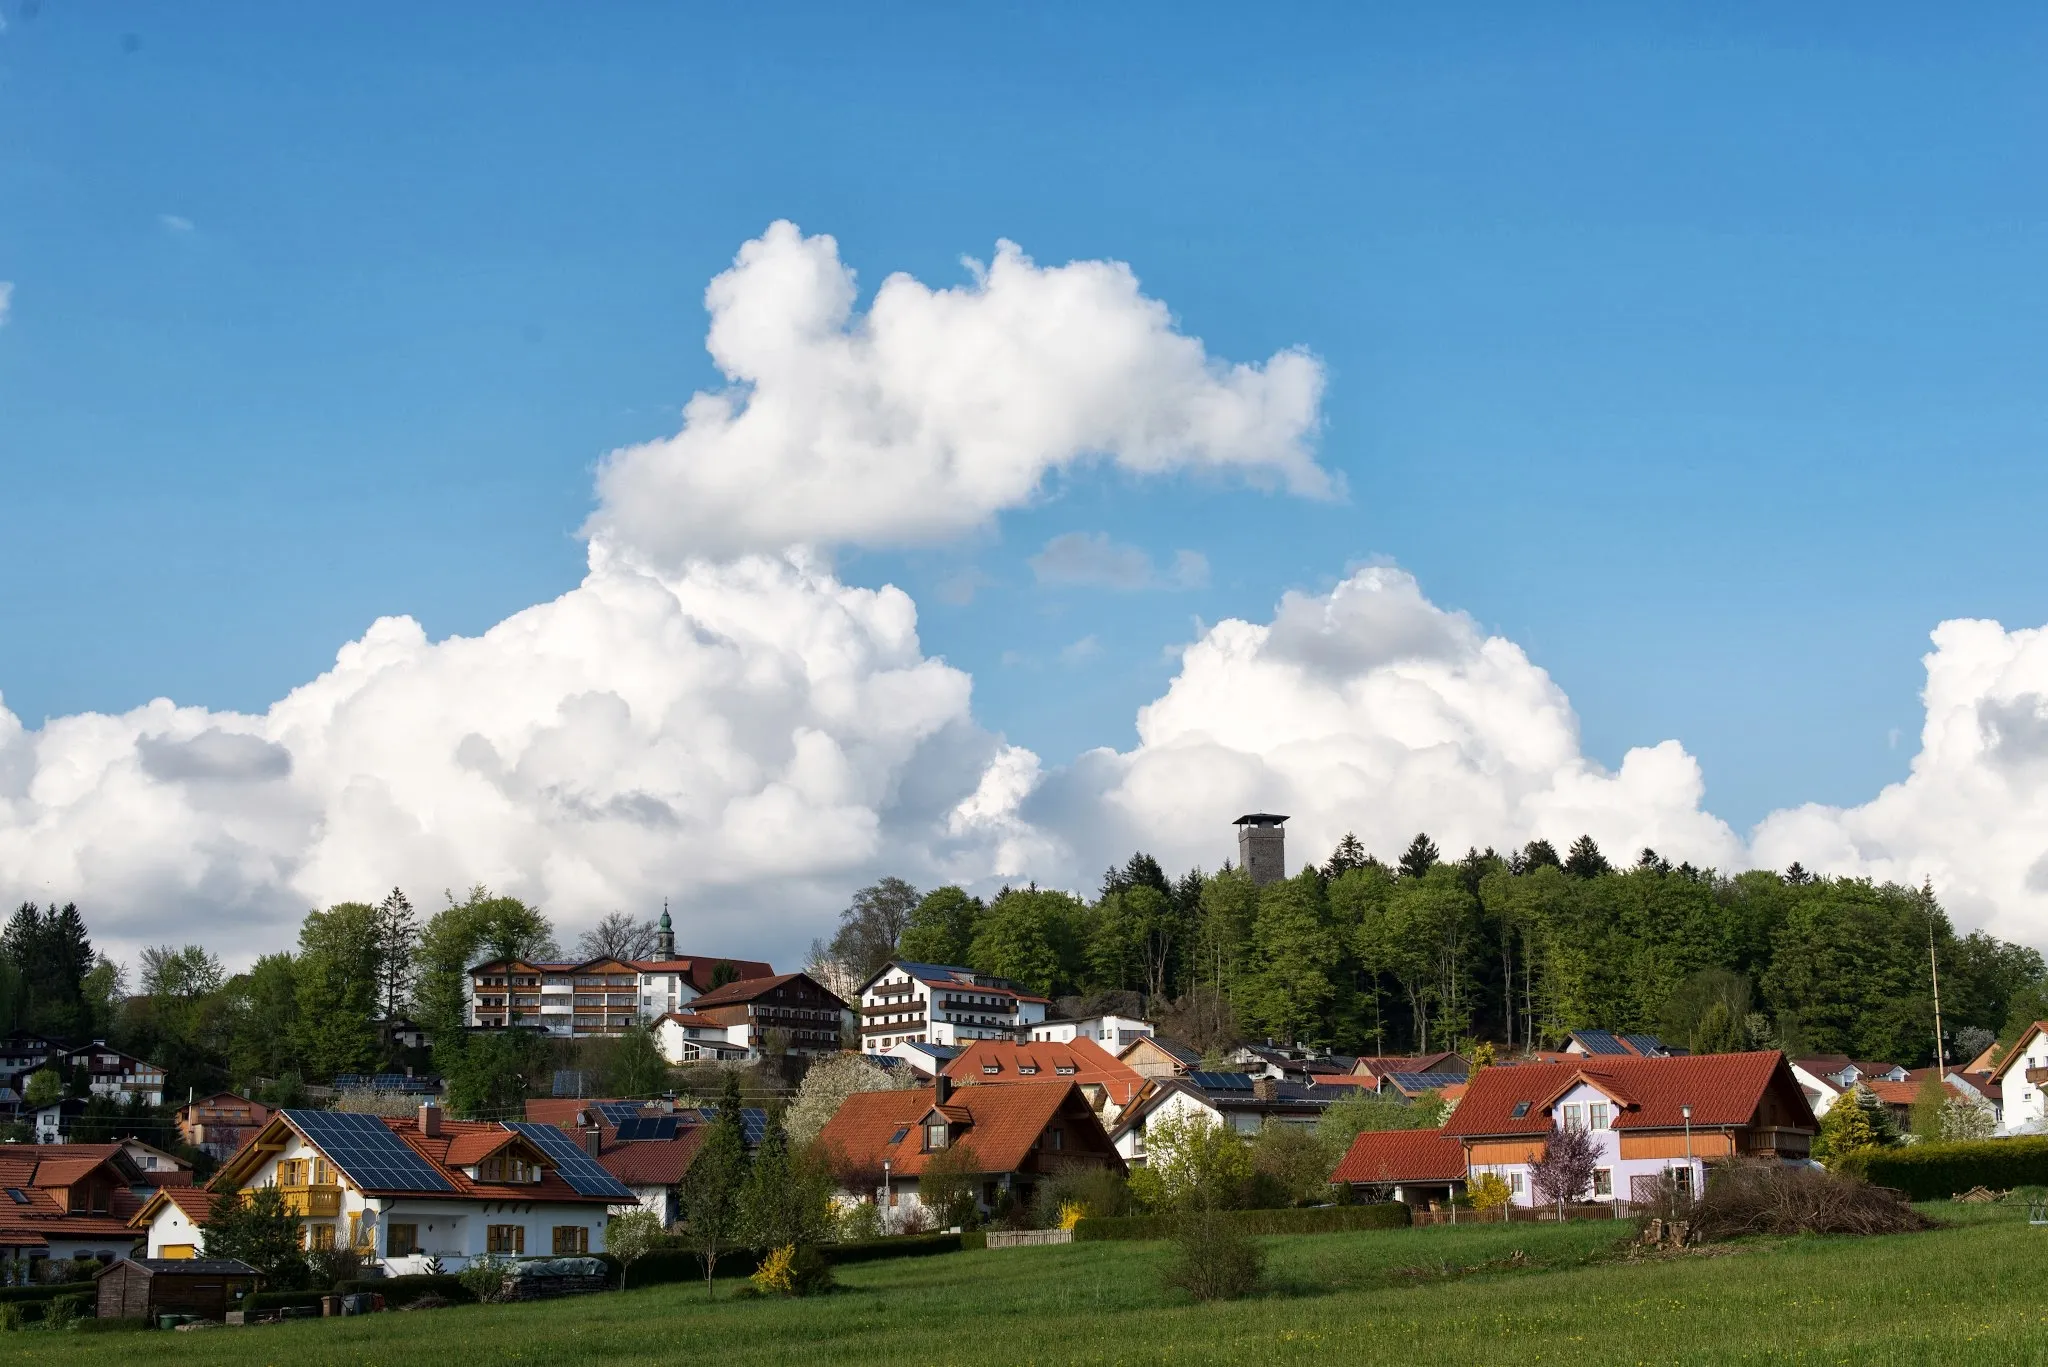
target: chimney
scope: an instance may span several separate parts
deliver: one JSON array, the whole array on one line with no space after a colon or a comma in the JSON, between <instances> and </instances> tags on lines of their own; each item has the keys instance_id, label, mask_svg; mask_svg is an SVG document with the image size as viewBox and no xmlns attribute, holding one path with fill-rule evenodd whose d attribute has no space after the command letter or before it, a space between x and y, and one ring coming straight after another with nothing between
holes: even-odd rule
<instances>
[{"instance_id":1,"label":"chimney","mask_svg":"<svg viewBox=\"0 0 2048 1367\"><path fill-rule=\"evenodd\" d=\"M586 1154L594 1160L599 1157L602 1143L602 1129L596 1126L592 1126L584 1131L584 1146Z\"/></svg>"},{"instance_id":2,"label":"chimney","mask_svg":"<svg viewBox=\"0 0 2048 1367\"><path fill-rule=\"evenodd\" d=\"M1239 865L1248 875L1255 886L1261 887L1287 877L1282 827L1288 816L1266 813L1250 813L1239 817L1234 823L1238 828Z\"/></svg>"},{"instance_id":3,"label":"chimney","mask_svg":"<svg viewBox=\"0 0 2048 1367\"><path fill-rule=\"evenodd\" d=\"M935 1104L944 1105L951 1101L953 1089L953 1079L942 1072L935 1076Z\"/></svg>"},{"instance_id":4,"label":"chimney","mask_svg":"<svg viewBox=\"0 0 2048 1367\"><path fill-rule=\"evenodd\" d=\"M1253 1087L1254 1098L1260 1101L1273 1101L1278 1099L1278 1084L1276 1080L1269 1077L1259 1077L1254 1080Z\"/></svg>"},{"instance_id":5,"label":"chimney","mask_svg":"<svg viewBox=\"0 0 2048 1367\"><path fill-rule=\"evenodd\" d=\"M441 1110L435 1102L428 1101L421 1104L418 1110L418 1128L423 1138L439 1138L441 1134Z\"/></svg>"}]
</instances>

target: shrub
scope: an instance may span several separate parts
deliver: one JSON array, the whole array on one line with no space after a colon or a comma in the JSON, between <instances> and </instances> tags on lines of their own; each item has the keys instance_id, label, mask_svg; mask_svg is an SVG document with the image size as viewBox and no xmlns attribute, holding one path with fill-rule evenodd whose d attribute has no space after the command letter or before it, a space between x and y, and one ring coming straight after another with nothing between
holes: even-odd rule
<instances>
[{"instance_id":1,"label":"shrub","mask_svg":"<svg viewBox=\"0 0 2048 1367\"><path fill-rule=\"evenodd\" d=\"M52 1298L46 1305L43 1317L44 1328L48 1330L61 1330L67 1328L80 1317L87 1299L82 1294L68 1294Z\"/></svg>"},{"instance_id":2,"label":"shrub","mask_svg":"<svg viewBox=\"0 0 2048 1367\"><path fill-rule=\"evenodd\" d=\"M1263 1273L1264 1253L1226 1212L1200 1208L1177 1217L1175 1230L1176 1256L1165 1277L1167 1286L1184 1290L1200 1302L1241 1298L1255 1289Z\"/></svg>"},{"instance_id":3,"label":"shrub","mask_svg":"<svg viewBox=\"0 0 2048 1367\"><path fill-rule=\"evenodd\" d=\"M343 1294L371 1292L384 1296L387 1308L392 1310L410 1307L430 1299L439 1304L467 1303L476 1299L457 1276L444 1274L416 1274L403 1276L353 1280L337 1284L335 1290Z\"/></svg>"},{"instance_id":4,"label":"shrub","mask_svg":"<svg viewBox=\"0 0 2048 1367\"><path fill-rule=\"evenodd\" d=\"M479 1302L489 1303L498 1299L503 1295L506 1270L505 1262L492 1254L471 1262L457 1274L459 1283Z\"/></svg>"},{"instance_id":5,"label":"shrub","mask_svg":"<svg viewBox=\"0 0 2048 1367\"><path fill-rule=\"evenodd\" d=\"M942 1234L909 1236L892 1236L854 1243L844 1243L825 1247L820 1251L834 1266L899 1257L915 1257L959 1251L981 1236L977 1234ZM986 1247L985 1240L974 1246Z\"/></svg>"},{"instance_id":6,"label":"shrub","mask_svg":"<svg viewBox=\"0 0 2048 1367\"><path fill-rule=\"evenodd\" d=\"M1512 1198L1512 1191L1504 1178L1494 1173L1484 1173L1469 1185L1468 1194L1471 1205L1478 1210L1487 1211L1506 1205Z\"/></svg>"},{"instance_id":7,"label":"shrub","mask_svg":"<svg viewBox=\"0 0 2048 1367\"><path fill-rule=\"evenodd\" d=\"M1111 1168L1070 1163L1058 1165L1035 1190L1033 1224L1042 1228L1064 1228L1063 1219L1069 1207L1079 1206L1086 1216L1101 1217L1121 1216L1130 1213L1132 1201L1128 1184L1122 1174Z\"/></svg>"},{"instance_id":8,"label":"shrub","mask_svg":"<svg viewBox=\"0 0 2048 1367\"><path fill-rule=\"evenodd\" d=\"M1315 1128L1268 1119L1251 1145L1256 1186L1264 1188L1264 1198L1254 1203L1263 1206L1308 1205L1326 1197L1331 1173L1343 1151L1332 1147L1330 1140Z\"/></svg>"},{"instance_id":9,"label":"shrub","mask_svg":"<svg viewBox=\"0 0 2048 1367\"><path fill-rule=\"evenodd\" d=\"M860 1201L846 1208L840 1213L837 1223L838 1238L843 1243L864 1242L882 1237L884 1230L880 1208L872 1201Z\"/></svg>"},{"instance_id":10,"label":"shrub","mask_svg":"<svg viewBox=\"0 0 2048 1367\"><path fill-rule=\"evenodd\" d=\"M1924 1143L1897 1149L1867 1149L1846 1155L1833 1165L1841 1172L1899 1191L1914 1200L1938 1200L1979 1185L1998 1190L2028 1185L2048 1185L2048 1135L1990 1140Z\"/></svg>"},{"instance_id":11,"label":"shrub","mask_svg":"<svg viewBox=\"0 0 2048 1367\"><path fill-rule=\"evenodd\" d=\"M798 1297L821 1293L834 1286L834 1277L830 1263L816 1247L808 1245L786 1245L772 1251L750 1279L760 1293Z\"/></svg>"},{"instance_id":12,"label":"shrub","mask_svg":"<svg viewBox=\"0 0 2048 1367\"><path fill-rule=\"evenodd\" d=\"M1700 1237L1722 1239L1754 1234L1883 1234L1925 1229L1930 1224L1897 1193L1836 1173L1766 1161L1743 1161L1717 1166L1691 1215Z\"/></svg>"},{"instance_id":13,"label":"shrub","mask_svg":"<svg viewBox=\"0 0 2048 1367\"><path fill-rule=\"evenodd\" d=\"M352 1248L334 1248L312 1252L306 1259L312 1286L339 1288L341 1283L356 1280L361 1277L364 1260L360 1252Z\"/></svg>"},{"instance_id":14,"label":"shrub","mask_svg":"<svg viewBox=\"0 0 2048 1367\"><path fill-rule=\"evenodd\" d=\"M1130 1192L1141 1205L1153 1211L1231 1208L1242 1204L1254 1172L1250 1148L1235 1131L1214 1121L1205 1113L1194 1111L1148 1123L1146 1134L1147 1164L1132 1174Z\"/></svg>"},{"instance_id":15,"label":"shrub","mask_svg":"<svg viewBox=\"0 0 2048 1367\"><path fill-rule=\"evenodd\" d=\"M975 1190L981 1173L980 1162L971 1145L961 1141L928 1156L919 1178L918 1203L942 1227L964 1227L973 1221L978 1209Z\"/></svg>"}]
</instances>

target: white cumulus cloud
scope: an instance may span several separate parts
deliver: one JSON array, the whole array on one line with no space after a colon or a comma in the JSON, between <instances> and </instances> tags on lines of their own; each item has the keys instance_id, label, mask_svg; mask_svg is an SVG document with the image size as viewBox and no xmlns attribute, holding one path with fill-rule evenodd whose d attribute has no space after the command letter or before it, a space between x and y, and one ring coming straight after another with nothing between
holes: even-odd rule
<instances>
[{"instance_id":1,"label":"white cumulus cloud","mask_svg":"<svg viewBox=\"0 0 2048 1367\"><path fill-rule=\"evenodd\" d=\"M819 910L871 872L899 869L926 880L987 871L1018 832L980 817L975 802L1002 750L970 721L968 677L920 654L912 602L897 589L854 589L798 558L756 557L657 575L598 550L582 585L473 637L431 642L410 618L384 618L340 651L333 668L258 715L218 713L159 700L126 714L66 716L32 732L0 707L0 880L23 894L46 888L87 905L97 935L119 946L191 936L248 953L289 944L305 908L402 884L419 896L477 881L539 901L567 924L676 897L686 938L716 952L756 948L791 957L816 929Z\"/></svg>"},{"instance_id":2,"label":"white cumulus cloud","mask_svg":"<svg viewBox=\"0 0 2048 1367\"><path fill-rule=\"evenodd\" d=\"M13 281L0 281L0 325L4 325L8 320L11 309L11 304L14 287Z\"/></svg>"},{"instance_id":3,"label":"white cumulus cloud","mask_svg":"<svg viewBox=\"0 0 2048 1367\"><path fill-rule=\"evenodd\" d=\"M1377 566L1358 572L1326 594L1288 593L1267 625L1233 619L1217 623L1184 651L1181 668L1163 696L1139 710L1139 744L1129 752L1094 751L1047 779L1019 807L1085 870L1136 847L1148 848L1176 867L1197 863L1213 868L1233 854L1227 821L1246 810L1287 812L1291 861L1320 862L1346 830L1390 855L1421 829L1452 850L1590 833L1612 854L1627 858L1646 844L1673 858L1726 867L1741 863L1742 844L1724 823L1699 809L1704 787L1698 763L1673 740L1631 751L1611 773L1581 753L1576 717L1563 691L1512 642L1483 634L1467 616L1432 605L1407 572Z\"/></svg>"},{"instance_id":4,"label":"white cumulus cloud","mask_svg":"<svg viewBox=\"0 0 2048 1367\"><path fill-rule=\"evenodd\" d=\"M1796 859L1817 872L1856 874L1914 884L1930 878L1944 904L1961 923L2034 944L2048 940L2048 628L2007 630L1992 620L1950 620L1932 632L1933 651L1925 656L1924 725L1909 775L1861 806L1837 808L1811 804L1773 814L1760 825L1753 840L1756 862L1781 868Z\"/></svg>"},{"instance_id":5,"label":"white cumulus cloud","mask_svg":"<svg viewBox=\"0 0 2048 1367\"><path fill-rule=\"evenodd\" d=\"M1142 475L1184 470L1228 471L1305 495L1329 495L1334 483L1311 454L1323 381L1322 366L1303 351L1284 351L1257 365L1223 363L1178 330L1165 305L1144 295L1128 266L1100 260L1041 268L1008 241L964 286L936 290L900 273L884 280L865 315L855 315L856 285L833 240L780 221L741 250L733 267L710 283L709 351L730 387L692 397L677 436L613 452L602 464L589 532L666 561L809 544L897 545L950 538L1037 497L1049 475L1095 458Z\"/></svg>"}]
</instances>

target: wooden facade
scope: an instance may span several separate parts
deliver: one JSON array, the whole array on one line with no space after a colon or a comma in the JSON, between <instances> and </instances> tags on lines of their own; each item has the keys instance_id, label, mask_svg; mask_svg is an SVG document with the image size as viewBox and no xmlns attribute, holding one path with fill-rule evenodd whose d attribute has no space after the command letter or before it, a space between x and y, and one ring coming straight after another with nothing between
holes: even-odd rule
<instances>
[{"instance_id":1,"label":"wooden facade","mask_svg":"<svg viewBox=\"0 0 2048 1367\"><path fill-rule=\"evenodd\" d=\"M1468 1164L1473 1167L1533 1163L1541 1158L1545 1148L1545 1140L1512 1139L1472 1141L1468 1143Z\"/></svg>"},{"instance_id":2,"label":"wooden facade","mask_svg":"<svg viewBox=\"0 0 2048 1367\"><path fill-rule=\"evenodd\" d=\"M1737 1151L1733 1134L1723 1130L1693 1130L1689 1138L1684 1131L1623 1131L1617 1134L1621 1159L1714 1158L1731 1156Z\"/></svg>"}]
</instances>

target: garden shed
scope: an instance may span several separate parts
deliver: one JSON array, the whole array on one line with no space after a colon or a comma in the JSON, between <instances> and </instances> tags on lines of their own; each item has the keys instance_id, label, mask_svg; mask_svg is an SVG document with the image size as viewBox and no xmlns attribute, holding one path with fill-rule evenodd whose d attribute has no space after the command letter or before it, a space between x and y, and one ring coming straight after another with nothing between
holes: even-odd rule
<instances>
[{"instance_id":1,"label":"garden shed","mask_svg":"<svg viewBox=\"0 0 2048 1367\"><path fill-rule=\"evenodd\" d=\"M244 1297L256 1290L261 1280L256 1269L237 1259L127 1259L114 1262L96 1275L98 1318L144 1318L167 1313L194 1315L223 1321L227 1312L241 1307Z\"/></svg>"}]
</instances>

